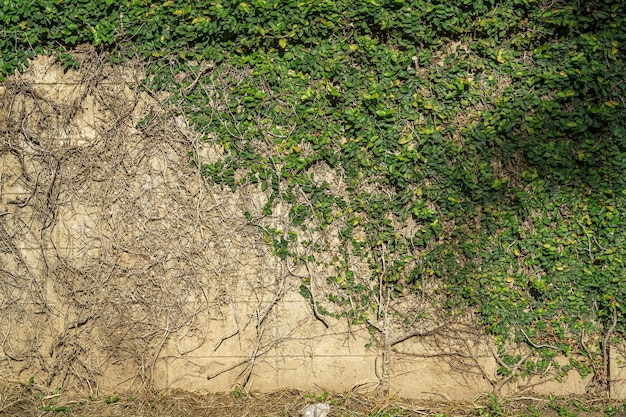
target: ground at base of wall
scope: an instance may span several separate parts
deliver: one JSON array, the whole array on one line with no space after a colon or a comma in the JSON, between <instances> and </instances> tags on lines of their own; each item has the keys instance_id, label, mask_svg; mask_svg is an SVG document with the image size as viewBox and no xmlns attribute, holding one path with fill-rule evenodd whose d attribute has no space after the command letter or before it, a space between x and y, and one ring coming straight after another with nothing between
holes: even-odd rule
<instances>
[{"instance_id":1,"label":"ground at base of wall","mask_svg":"<svg viewBox=\"0 0 626 417\"><path fill-rule=\"evenodd\" d=\"M492 395L481 396L470 402L433 401L422 401L408 400L391 396L385 397L355 393L304 392L296 390L286 390L270 393L246 393L236 388L228 392L200 394L182 391L142 393L127 393L109 396L101 396L85 394L70 394L57 390L50 391L38 386L34 381L26 382L0 381L0 416L78 416L116 417L121 416L172 417L296 417L309 404L320 402L328 403L331 408L330 417L401 417L426 416L449 417L457 416L522 417L611 417L626 416L626 403L617 403L594 397L532 397L499 398Z\"/></svg>"}]
</instances>

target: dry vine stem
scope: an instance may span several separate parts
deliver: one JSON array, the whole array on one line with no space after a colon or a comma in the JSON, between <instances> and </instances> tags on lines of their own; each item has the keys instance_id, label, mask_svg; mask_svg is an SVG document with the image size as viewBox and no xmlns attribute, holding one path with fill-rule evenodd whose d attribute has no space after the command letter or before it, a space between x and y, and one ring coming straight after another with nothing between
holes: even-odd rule
<instances>
[{"instance_id":1,"label":"dry vine stem","mask_svg":"<svg viewBox=\"0 0 626 417\"><path fill-rule=\"evenodd\" d=\"M364 349L369 333L324 316L321 311L342 312L325 297L338 288L325 278L337 273L331 262L334 254L347 252L338 239L341 219L324 231L308 227L310 245L296 244L296 257L307 260L296 264L290 257L280 261L263 240L263 229L289 230L288 204L277 197L271 216L261 214L269 194L244 184L235 193L205 183L198 168L192 167L187 153L193 149L196 164L220 158L219 139L190 129L180 106L169 105L166 96L143 87L143 93L132 89L146 79L140 64L134 62L123 67L106 66L106 57L87 51L78 56L82 61L81 70L62 73L53 59L39 58L24 75L7 79L2 90L0 162L0 323L0 370L23 380L33 376L45 385L97 392L142 387L214 387L215 391L236 385L249 388L267 372L278 372L279 366L297 368L291 358L295 349L314 359L317 342L324 338L350 354L355 347L371 362L370 381L389 393L394 377L407 372L399 366L415 359L438 358L448 362L451 371L485 377L488 372L475 352L481 343L463 343L460 330L469 319L440 317L423 295L406 301L391 299L389 293L379 290L377 318L369 324L379 332L370 352ZM219 109L228 109L228 82L237 83L245 71L208 65L189 73L190 86L181 88L183 94L201 91L208 99L207 117L220 118ZM311 174L340 192L346 185L325 163L312 166ZM367 278L371 273L366 261L348 253L350 269ZM298 293L302 279L310 281L311 301L303 300ZM400 324L393 317L419 317L423 310L431 319ZM258 153L273 152L270 141L256 143ZM318 262L307 261L316 242L325 249L314 256ZM375 356L383 361L377 378ZM327 372L310 365L304 372ZM286 126L283 133L289 135L297 126ZM414 350L413 339L420 339L421 347ZM301 192L302 204L311 204ZM245 221L246 210L254 221ZM373 292L377 283L367 282ZM478 341L478 332L468 336Z\"/></svg>"},{"instance_id":2,"label":"dry vine stem","mask_svg":"<svg viewBox=\"0 0 626 417\"><path fill-rule=\"evenodd\" d=\"M132 91L128 84L140 85L144 76L139 63L116 68L105 66L106 57L90 52L83 54L81 71L62 74L55 62L41 58L24 76L7 79L2 96L0 246L0 350L0 368L26 380L32 375L47 385L97 391L103 386L150 386L163 375L164 362L175 357L193 368L193 354L206 355L207 347L229 332L237 337L221 339L212 355L221 357L238 345L249 366L239 382L246 383L253 373L252 364L286 338L268 337L275 306L290 287L279 264L269 257L256 228L245 223L241 212L260 205L258 196L243 189L234 195L208 187L186 158L189 149L199 148L198 135L187 128L157 99L162 96ZM40 82L42 74L55 79L49 84ZM196 85L208 67L194 80ZM193 372L203 372L204 366L199 366Z\"/></svg>"}]
</instances>

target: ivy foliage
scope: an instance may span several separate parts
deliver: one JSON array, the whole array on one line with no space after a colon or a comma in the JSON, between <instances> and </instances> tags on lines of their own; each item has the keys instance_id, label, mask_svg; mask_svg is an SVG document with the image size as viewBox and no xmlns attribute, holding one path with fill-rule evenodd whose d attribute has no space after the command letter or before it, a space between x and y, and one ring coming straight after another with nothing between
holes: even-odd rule
<instances>
[{"instance_id":1,"label":"ivy foliage","mask_svg":"<svg viewBox=\"0 0 626 417\"><path fill-rule=\"evenodd\" d=\"M111 53L115 60L138 56L150 63L150 87L173 90L195 127L224 150L222 159L201 166L208 180L234 190L244 184L256 184L270 195L264 214L269 216L279 200L290 204L289 230L265 229L278 257L293 258L305 230L323 231L336 222L345 252L367 262L371 275L360 276L341 253L334 258L339 274L327 277L338 289L328 296L352 322L369 322L377 313L372 301L375 293L396 297L424 291L424 282L434 283L446 309L473 308L487 333L495 335L501 346L513 341L527 343L538 359L519 367L518 358L503 355L502 376L514 369L525 375L545 372L556 354L589 356L587 361L572 360L570 365L587 374L602 346L586 346L584 334L601 343L626 333L626 176L626 121L625 102L626 5L623 0L603 0L546 2L535 0L414 0L348 0L151 1L3 0L0 15L0 73L3 77L24 69L30 57L55 50L66 67L76 64L67 51L84 42ZM218 69L203 76L223 88L216 93L228 105L209 109L210 97L198 88L182 94L192 81L179 85L172 76L190 66L198 72L202 61L214 61ZM313 167L328 166L342 182L341 190L314 176ZM236 77L219 69L228 67L246 70ZM302 295L311 296L305 280Z\"/></svg>"}]
</instances>

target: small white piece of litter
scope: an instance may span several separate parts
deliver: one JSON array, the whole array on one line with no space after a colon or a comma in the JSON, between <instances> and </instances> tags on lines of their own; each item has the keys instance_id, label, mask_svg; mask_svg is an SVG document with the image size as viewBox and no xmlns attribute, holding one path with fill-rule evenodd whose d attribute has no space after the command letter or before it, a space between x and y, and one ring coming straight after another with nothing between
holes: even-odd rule
<instances>
[{"instance_id":1,"label":"small white piece of litter","mask_svg":"<svg viewBox=\"0 0 626 417\"><path fill-rule=\"evenodd\" d=\"M307 406L302 410L301 415L303 417L325 417L329 414L330 410L330 405L323 403L318 403L316 404L312 404Z\"/></svg>"}]
</instances>

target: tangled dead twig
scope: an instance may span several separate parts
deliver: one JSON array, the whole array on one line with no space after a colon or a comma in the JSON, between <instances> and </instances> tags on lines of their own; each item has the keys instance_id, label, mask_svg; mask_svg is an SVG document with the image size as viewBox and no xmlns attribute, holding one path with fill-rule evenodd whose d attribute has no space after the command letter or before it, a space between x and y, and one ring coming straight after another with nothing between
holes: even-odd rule
<instances>
[{"instance_id":1,"label":"tangled dead twig","mask_svg":"<svg viewBox=\"0 0 626 417\"><path fill-rule=\"evenodd\" d=\"M266 275L273 267L250 250L258 245L258 230L241 222L244 201L208 188L197 169L189 167L188 150L197 147L198 135L181 127L175 115L162 105L156 92L142 93L129 89L128 83L139 84L144 76L138 63L122 69L105 66L106 57L91 52L84 55L81 72L59 75L53 86L29 78L29 74L5 82L0 153L2 186L0 228L0 273L5 284L0 290L0 348L3 353L0 365L17 375L32 374L47 384L98 392L104 376L116 367L121 375L113 384L150 387L160 371L160 363L173 352L193 355L214 335L206 323L219 320L226 326L236 325L239 344L246 328L254 332L250 363L277 344L264 336L265 321L289 287L282 277L273 288L270 276L258 274L261 267ZM214 350L230 349L231 338L222 338ZM47 61L36 67L50 72L59 71ZM229 315L224 306L234 305L235 315ZM249 380L252 367L243 379Z\"/></svg>"}]
</instances>

